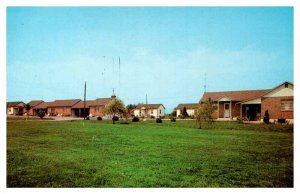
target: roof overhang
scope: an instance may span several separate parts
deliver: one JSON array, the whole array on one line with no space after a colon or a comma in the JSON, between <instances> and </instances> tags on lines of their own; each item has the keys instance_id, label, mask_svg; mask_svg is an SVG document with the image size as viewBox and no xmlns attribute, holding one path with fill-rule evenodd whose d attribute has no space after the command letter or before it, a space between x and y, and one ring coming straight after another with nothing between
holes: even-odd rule
<instances>
[{"instance_id":1,"label":"roof overhang","mask_svg":"<svg viewBox=\"0 0 300 194\"><path fill-rule=\"evenodd\" d=\"M225 96L220 98L216 101L222 102L225 101L231 101L231 99Z\"/></svg>"},{"instance_id":2,"label":"roof overhang","mask_svg":"<svg viewBox=\"0 0 300 194\"><path fill-rule=\"evenodd\" d=\"M241 102L242 106L244 104L261 104L261 97L257 98L245 101Z\"/></svg>"}]
</instances>

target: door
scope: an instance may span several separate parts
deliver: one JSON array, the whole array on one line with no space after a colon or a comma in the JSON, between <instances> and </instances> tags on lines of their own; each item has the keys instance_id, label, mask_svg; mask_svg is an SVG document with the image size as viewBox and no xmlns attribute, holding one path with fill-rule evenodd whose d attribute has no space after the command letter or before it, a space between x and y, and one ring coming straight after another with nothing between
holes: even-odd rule
<instances>
[{"instance_id":1,"label":"door","mask_svg":"<svg viewBox=\"0 0 300 194\"><path fill-rule=\"evenodd\" d=\"M229 103L225 103L224 106L224 118L229 118L230 116L230 104Z\"/></svg>"}]
</instances>

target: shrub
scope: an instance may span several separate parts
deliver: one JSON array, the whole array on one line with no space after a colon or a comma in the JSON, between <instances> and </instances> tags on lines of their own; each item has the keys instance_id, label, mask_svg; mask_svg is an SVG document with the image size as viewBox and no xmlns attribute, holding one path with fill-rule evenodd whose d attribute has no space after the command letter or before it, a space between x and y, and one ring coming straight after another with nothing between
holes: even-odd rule
<instances>
[{"instance_id":1,"label":"shrub","mask_svg":"<svg viewBox=\"0 0 300 194\"><path fill-rule=\"evenodd\" d=\"M113 116L112 119L112 121L118 121L119 119L119 117L117 116Z\"/></svg>"},{"instance_id":2,"label":"shrub","mask_svg":"<svg viewBox=\"0 0 300 194\"><path fill-rule=\"evenodd\" d=\"M139 122L139 118L137 117L133 117L132 122Z\"/></svg>"},{"instance_id":3,"label":"shrub","mask_svg":"<svg viewBox=\"0 0 300 194\"><path fill-rule=\"evenodd\" d=\"M269 118L270 120L268 110L267 111L266 109L265 114L263 119L264 123L269 124L270 123Z\"/></svg>"},{"instance_id":4,"label":"shrub","mask_svg":"<svg viewBox=\"0 0 300 194\"><path fill-rule=\"evenodd\" d=\"M172 123L173 122L176 122L176 118L174 117L170 119Z\"/></svg>"},{"instance_id":5,"label":"shrub","mask_svg":"<svg viewBox=\"0 0 300 194\"><path fill-rule=\"evenodd\" d=\"M46 112L44 111L38 111L37 114L41 119L46 115Z\"/></svg>"},{"instance_id":6,"label":"shrub","mask_svg":"<svg viewBox=\"0 0 300 194\"><path fill-rule=\"evenodd\" d=\"M162 119L161 118L157 118L156 121L156 123L162 123Z\"/></svg>"},{"instance_id":7,"label":"shrub","mask_svg":"<svg viewBox=\"0 0 300 194\"><path fill-rule=\"evenodd\" d=\"M90 119L87 115L86 120L90 120Z\"/></svg>"},{"instance_id":8,"label":"shrub","mask_svg":"<svg viewBox=\"0 0 300 194\"><path fill-rule=\"evenodd\" d=\"M102 118L103 117L98 116L97 119L98 120L100 120L101 122Z\"/></svg>"}]
</instances>

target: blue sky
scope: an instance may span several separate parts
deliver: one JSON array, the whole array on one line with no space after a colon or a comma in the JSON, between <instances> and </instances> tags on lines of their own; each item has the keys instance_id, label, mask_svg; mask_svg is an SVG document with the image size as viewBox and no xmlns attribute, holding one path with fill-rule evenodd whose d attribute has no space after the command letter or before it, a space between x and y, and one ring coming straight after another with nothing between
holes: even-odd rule
<instances>
[{"instance_id":1,"label":"blue sky","mask_svg":"<svg viewBox=\"0 0 300 194\"><path fill-rule=\"evenodd\" d=\"M163 103L169 112L179 103L187 103L198 102L204 91L204 77L206 73L206 91L246 90L251 89L269 89L285 81L293 82L293 8L288 7L134 7L7 7L7 101L13 101L20 100L26 102L35 99L50 101L57 99L66 99L83 98L84 81L87 81L87 98L92 99L111 96L113 87L119 98L127 104L132 103L144 103L146 94L148 98L148 103ZM120 70L118 62L119 56L121 60Z\"/></svg>"}]
</instances>

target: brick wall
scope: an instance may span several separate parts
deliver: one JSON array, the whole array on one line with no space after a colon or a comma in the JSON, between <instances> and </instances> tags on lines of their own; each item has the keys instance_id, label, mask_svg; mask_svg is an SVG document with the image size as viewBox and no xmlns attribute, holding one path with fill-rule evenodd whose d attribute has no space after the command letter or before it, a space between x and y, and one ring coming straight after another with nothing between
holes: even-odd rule
<instances>
[{"instance_id":1,"label":"brick wall","mask_svg":"<svg viewBox=\"0 0 300 194\"><path fill-rule=\"evenodd\" d=\"M263 119L266 110L268 110L270 117L270 119L276 119L280 118L293 119L293 111L282 111L281 108L281 100L293 100L293 96L289 96L291 97L264 97L262 98L261 107L261 114Z\"/></svg>"},{"instance_id":2,"label":"brick wall","mask_svg":"<svg viewBox=\"0 0 300 194\"><path fill-rule=\"evenodd\" d=\"M103 106L98 106L98 110L96 107L97 106L91 106L90 109L90 114L92 114L94 116L99 116L103 117L105 115L104 110L105 107Z\"/></svg>"},{"instance_id":3,"label":"brick wall","mask_svg":"<svg viewBox=\"0 0 300 194\"><path fill-rule=\"evenodd\" d=\"M60 114L63 116L71 116L71 107L53 107L51 108L52 107L48 108L48 113L50 113L50 115L56 116Z\"/></svg>"}]
</instances>

